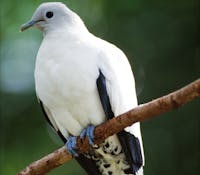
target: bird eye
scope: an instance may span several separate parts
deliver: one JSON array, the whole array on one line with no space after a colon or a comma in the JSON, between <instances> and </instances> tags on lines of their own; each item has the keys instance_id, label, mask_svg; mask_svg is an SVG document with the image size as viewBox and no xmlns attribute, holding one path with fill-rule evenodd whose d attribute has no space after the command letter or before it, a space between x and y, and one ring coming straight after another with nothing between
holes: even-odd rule
<instances>
[{"instance_id":1,"label":"bird eye","mask_svg":"<svg viewBox=\"0 0 200 175\"><path fill-rule=\"evenodd\" d=\"M48 18L52 18L53 16L53 12L50 11L46 13L46 17Z\"/></svg>"}]
</instances>

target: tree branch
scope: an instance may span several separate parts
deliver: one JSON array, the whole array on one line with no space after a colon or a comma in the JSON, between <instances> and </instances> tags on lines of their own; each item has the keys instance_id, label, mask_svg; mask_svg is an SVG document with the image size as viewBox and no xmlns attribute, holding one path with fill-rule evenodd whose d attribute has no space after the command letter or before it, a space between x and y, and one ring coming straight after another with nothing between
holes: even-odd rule
<instances>
[{"instance_id":1,"label":"tree branch","mask_svg":"<svg viewBox=\"0 0 200 175\"><path fill-rule=\"evenodd\" d=\"M103 142L108 137L121 131L126 127L131 125L136 122L140 122L145 120L150 119L161 114L177 108L190 101L196 98L200 95L200 79L197 80L186 86L174 92L167 95L154 100L145 104L140 105L137 107L123 114L104 123L96 127L94 132L95 140L95 144L99 144ZM57 150L35 162L32 163L23 170L17 174L19 175L42 175L72 159L72 156L67 151L65 145ZM79 149L77 153L82 153L87 152L90 148L87 139L81 140L78 136L77 145Z\"/></svg>"}]
</instances>

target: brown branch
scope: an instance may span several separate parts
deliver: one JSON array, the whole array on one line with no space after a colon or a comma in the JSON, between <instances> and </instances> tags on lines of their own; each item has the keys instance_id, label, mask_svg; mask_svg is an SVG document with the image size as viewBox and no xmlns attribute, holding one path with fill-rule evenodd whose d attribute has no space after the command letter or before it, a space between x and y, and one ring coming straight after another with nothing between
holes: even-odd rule
<instances>
[{"instance_id":1,"label":"brown branch","mask_svg":"<svg viewBox=\"0 0 200 175\"><path fill-rule=\"evenodd\" d=\"M106 138L121 131L126 127L132 125L133 123L150 119L161 114L177 108L190 101L196 98L200 95L200 79L197 80L186 86L174 92L167 95L154 100L145 104L140 105L137 107L123 114L104 123L96 127L94 132L95 138L95 143L98 144L102 143ZM50 154L37 161L32 163L23 170L17 174L19 175L42 175L72 159L72 156L67 151L65 145L57 150ZM78 147L80 148L79 153L87 152L90 148L87 139L85 139L82 141L78 137Z\"/></svg>"}]
</instances>

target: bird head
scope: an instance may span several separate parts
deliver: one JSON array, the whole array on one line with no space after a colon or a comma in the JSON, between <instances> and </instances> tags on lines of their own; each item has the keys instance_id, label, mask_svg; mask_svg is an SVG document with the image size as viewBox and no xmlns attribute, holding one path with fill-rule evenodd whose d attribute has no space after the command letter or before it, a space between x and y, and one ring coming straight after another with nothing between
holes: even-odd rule
<instances>
[{"instance_id":1,"label":"bird head","mask_svg":"<svg viewBox=\"0 0 200 175\"><path fill-rule=\"evenodd\" d=\"M73 24L77 24L81 21L79 17L64 4L59 2L50 2L48 3L43 3L37 8L32 17L31 20L21 26L20 30L23 31L29 28L34 26L46 33L46 32L72 25Z\"/></svg>"}]
</instances>

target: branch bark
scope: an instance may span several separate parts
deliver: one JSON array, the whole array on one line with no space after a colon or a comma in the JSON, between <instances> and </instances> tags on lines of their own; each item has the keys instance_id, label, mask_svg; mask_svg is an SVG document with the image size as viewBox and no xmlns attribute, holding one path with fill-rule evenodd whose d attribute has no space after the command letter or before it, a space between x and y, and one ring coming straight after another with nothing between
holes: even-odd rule
<instances>
[{"instance_id":1,"label":"branch bark","mask_svg":"<svg viewBox=\"0 0 200 175\"><path fill-rule=\"evenodd\" d=\"M141 105L125 113L106 122L96 127L94 132L95 140L94 144L99 144L103 142L108 137L121 131L126 127L131 125L136 122L140 122L145 120L150 119L168 111L178 108L184 104L200 96L200 79L197 80L182 88L176 91L165 96L159 98L147 103ZM59 166L72 159L72 156L67 151L65 145L57 150L42 158L34 162L29 165L23 170L18 173L18 175L43 175L47 173L53 169ZM90 148L87 139L82 140L78 137L77 141L77 145L79 149L77 153L82 153L87 152Z\"/></svg>"}]
</instances>

